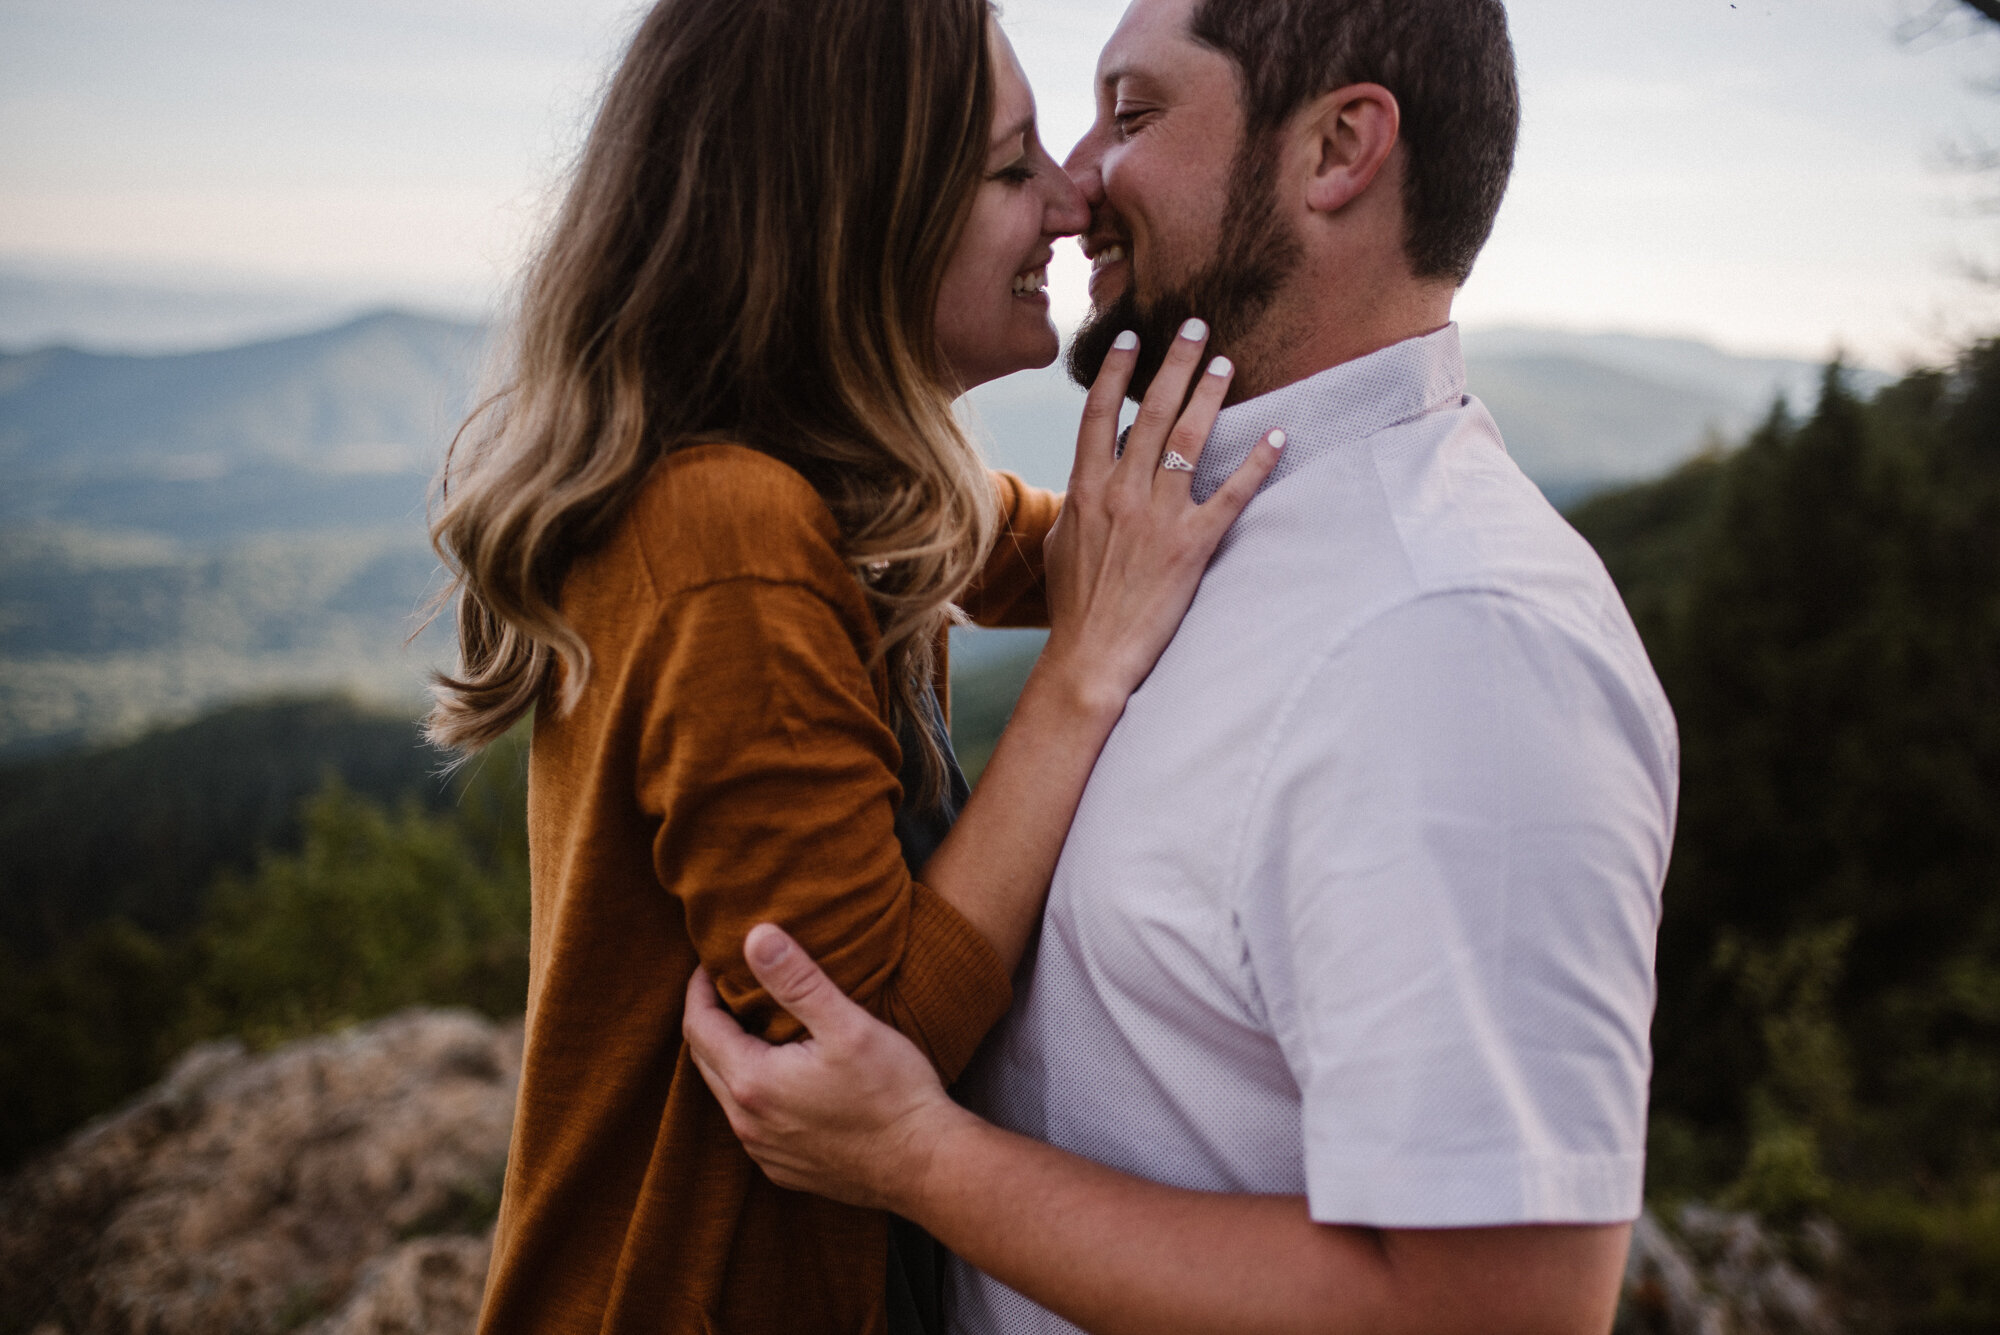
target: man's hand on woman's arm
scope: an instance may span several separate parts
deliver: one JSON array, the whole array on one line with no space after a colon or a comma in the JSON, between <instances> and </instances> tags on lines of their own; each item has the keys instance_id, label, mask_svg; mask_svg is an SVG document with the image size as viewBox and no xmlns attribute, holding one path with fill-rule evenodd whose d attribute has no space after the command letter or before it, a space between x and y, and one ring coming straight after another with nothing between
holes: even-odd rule
<instances>
[{"instance_id":1,"label":"man's hand on woman's arm","mask_svg":"<svg viewBox=\"0 0 2000 1335\"><path fill-rule=\"evenodd\" d=\"M750 1153L777 1184L901 1214L920 1224L971 1264L1086 1329L1099 1332L1369 1332L1373 1335L1601 1335L1609 1329L1629 1235L1626 1225L1386 1231L1330 1226L1311 1221L1303 1198L1202 1193L1159 1186L993 1127L951 1102L926 1059L904 1038L854 1005L778 928L757 927L745 945L750 966L771 994L810 1031L806 1041L773 1048L742 1032L699 973L691 983L684 1025L694 1057Z\"/></svg>"}]
</instances>

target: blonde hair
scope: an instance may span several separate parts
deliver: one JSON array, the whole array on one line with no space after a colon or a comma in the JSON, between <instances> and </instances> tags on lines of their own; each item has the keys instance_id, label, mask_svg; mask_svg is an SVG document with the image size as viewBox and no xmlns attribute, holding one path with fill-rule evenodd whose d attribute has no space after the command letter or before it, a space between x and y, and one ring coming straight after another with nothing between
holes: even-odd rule
<instances>
[{"instance_id":1,"label":"blonde hair","mask_svg":"<svg viewBox=\"0 0 2000 1335\"><path fill-rule=\"evenodd\" d=\"M846 559L877 617L894 721L916 718L934 666L934 645L993 538L997 514L980 457L957 425L933 323L941 278L981 179L990 126L993 84L983 0L664 0L646 17L609 88L558 216L526 280L515 328L509 384L470 417L448 454L433 511L432 542L452 575L461 659L456 673L435 676L428 735L450 749L477 751L538 706L566 712L582 697L592 670L586 641L560 610L569 565L613 531L654 462L681 446L727 439L789 463L817 489L839 522ZM919 726L925 774L935 792L943 759L928 727Z\"/></svg>"}]
</instances>

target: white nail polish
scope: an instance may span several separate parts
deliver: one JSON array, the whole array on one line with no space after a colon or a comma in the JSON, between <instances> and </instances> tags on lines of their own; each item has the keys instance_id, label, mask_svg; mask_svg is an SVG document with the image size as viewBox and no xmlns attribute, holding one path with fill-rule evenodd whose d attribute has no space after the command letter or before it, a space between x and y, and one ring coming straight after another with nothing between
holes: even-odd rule
<instances>
[{"instance_id":1,"label":"white nail polish","mask_svg":"<svg viewBox=\"0 0 2000 1335\"><path fill-rule=\"evenodd\" d=\"M1269 435L1269 440L1274 450L1282 451L1287 442L1286 433L1282 430L1275 430Z\"/></svg>"},{"instance_id":2,"label":"white nail polish","mask_svg":"<svg viewBox=\"0 0 2000 1335\"><path fill-rule=\"evenodd\" d=\"M1208 326L1200 318L1192 318L1185 323L1180 332L1181 336L1191 341L1198 341L1207 336Z\"/></svg>"},{"instance_id":3,"label":"white nail polish","mask_svg":"<svg viewBox=\"0 0 2000 1335\"><path fill-rule=\"evenodd\" d=\"M1210 363L1209 374L1220 377L1229 375L1233 370L1233 365L1228 358L1218 356Z\"/></svg>"},{"instance_id":4,"label":"white nail polish","mask_svg":"<svg viewBox=\"0 0 2000 1335\"><path fill-rule=\"evenodd\" d=\"M1132 330L1127 330L1120 333L1114 341L1113 348L1118 351L1131 351L1137 348L1139 344L1138 336Z\"/></svg>"}]
</instances>

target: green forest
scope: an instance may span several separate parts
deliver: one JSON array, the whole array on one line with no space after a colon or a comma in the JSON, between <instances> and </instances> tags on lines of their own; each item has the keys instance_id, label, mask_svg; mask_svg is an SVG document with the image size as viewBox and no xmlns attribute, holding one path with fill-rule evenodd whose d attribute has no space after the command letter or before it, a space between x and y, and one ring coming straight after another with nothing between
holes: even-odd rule
<instances>
[{"instance_id":1,"label":"green forest","mask_svg":"<svg viewBox=\"0 0 2000 1335\"><path fill-rule=\"evenodd\" d=\"M1862 398L1833 366L1809 412L1778 404L1758 431L1656 482L1595 497L1569 513L1623 589L1680 720L1684 755L1681 817L1661 934L1649 1195L1656 1204L1694 1199L1753 1211L1800 1239L1825 1220L1846 1240L1834 1279L1853 1329L1917 1333L2000 1329L2000 341ZM526 981L525 749L517 738L449 778L410 723L332 700L251 705L114 748L0 768L0 1170L152 1082L190 1042L229 1033L266 1045L424 1002L517 1013ZM971 768L989 752L1026 665L1003 660L956 679L956 739ZM1830 1264L1801 1240L1801 1267Z\"/></svg>"},{"instance_id":2,"label":"green forest","mask_svg":"<svg viewBox=\"0 0 2000 1335\"><path fill-rule=\"evenodd\" d=\"M263 1046L422 1004L469 1005L496 1017L519 1013L525 998L528 918L524 743L512 737L448 778L442 755L421 745L415 722L335 700L281 700L240 707L106 751L26 762L0 769L0 1171L151 1083L194 1041L231 1034Z\"/></svg>"},{"instance_id":3,"label":"green forest","mask_svg":"<svg viewBox=\"0 0 2000 1335\"><path fill-rule=\"evenodd\" d=\"M1779 1224L1829 1218L1848 1240L1847 1304L1858 1329L1938 1332L2000 1329L2000 342L1972 347L1955 366L1917 373L1861 402L1832 367L1812 414L1797 420L1781 405L1736 451L1696 460L1658 483L1594 499L1571 514L1623 589L1678 717L1683 745L1682 803L1661 935L1649 1173L1651 1200L1698 1197L1753 1209Z\"/></svg>"}]
</instances>

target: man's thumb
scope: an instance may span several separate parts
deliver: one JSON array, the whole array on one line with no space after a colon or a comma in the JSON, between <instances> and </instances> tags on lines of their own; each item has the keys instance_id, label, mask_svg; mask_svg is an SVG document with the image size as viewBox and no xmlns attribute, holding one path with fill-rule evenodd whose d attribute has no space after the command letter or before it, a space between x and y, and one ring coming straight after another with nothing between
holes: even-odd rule
<instances>
[{"instance_id":1,"label":"man's thumb","mask_svg":"<svg viewBox=\"0 0 2000 1335\"><path fill-rule=\"evenodd\" d=\"M744 954L751 971L773 999L814 1035L821 1035L830 1027L836 1026L854 1006L808 954L781 929L766 922L753 927L745 939Z\"/></svg>"}]
</instances>

